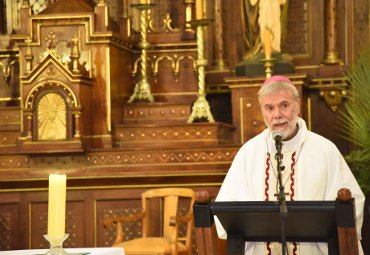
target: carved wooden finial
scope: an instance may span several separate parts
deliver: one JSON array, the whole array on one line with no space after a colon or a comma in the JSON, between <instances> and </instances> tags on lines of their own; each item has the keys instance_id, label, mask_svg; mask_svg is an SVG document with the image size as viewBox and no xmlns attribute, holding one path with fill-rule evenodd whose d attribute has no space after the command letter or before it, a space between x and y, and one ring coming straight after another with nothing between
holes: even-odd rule
<instances>
[{"instance_id":1,"label":"carved wooden finial","mask_svg":"<svg viewBox=\"0 0 370 255\"><path fill-rule=\"evenodd\" d=\"M338 199L343 202L349 202L352 197L351 191L349 189L345 188L340 188L342 189L338 190L337 195Z\"/></svg>"},{"instance_id":2,"label":"carved wooden finial","mask_svg":"<svg viewBox=\"0 0 370 255\"><path fill-rule=\"evenodd\" d=\"M80 73L78 66L79 60L81 53L80 55L79 43L79 39L76 35L76 37L72 38L72 46L71 55L70 57L72 61L72 72L76 74Z\"/></svg>"},{"instance_id":3,"label":"carved wooden finial","mask_svg":"<svg viewBox=\"0 0 370 255\"><path fill-rule=\"evenodd\" d=\"M27 47L25 56L26 64L26 73L30 73L32 70L32 62L34 58L31 47L32 40L33 39L29 38L24 41L27 43Z\"/></svg>"}]
</instances>

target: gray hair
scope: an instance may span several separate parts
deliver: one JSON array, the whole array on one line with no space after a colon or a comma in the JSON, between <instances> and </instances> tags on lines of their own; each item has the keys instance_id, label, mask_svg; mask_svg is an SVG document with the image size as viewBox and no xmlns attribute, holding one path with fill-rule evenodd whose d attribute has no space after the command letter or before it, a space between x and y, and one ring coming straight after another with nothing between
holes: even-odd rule
<instances>
[{"instance_id":1,"label":"gray hair","mask_svg":"<svg viewBox=\"0 0 370 255\"><path fill-rule=\"evenodd\" d=\"M260 90L258 92L258 99L260 103L260 101L262 96L267 95L272 95L282 90L287 90L291 91L296 99L300 98L299 97L299 94L297 88L291 83L284 81L272 81L272 82L261 86Z\"/></svg>"}]
</instances>

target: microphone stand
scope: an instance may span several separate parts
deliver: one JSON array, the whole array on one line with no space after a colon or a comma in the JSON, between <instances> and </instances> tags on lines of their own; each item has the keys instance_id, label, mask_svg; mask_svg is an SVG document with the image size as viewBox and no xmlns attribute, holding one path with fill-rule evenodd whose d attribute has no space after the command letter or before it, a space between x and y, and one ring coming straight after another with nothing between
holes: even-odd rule
<instances>
[{"instance_id":1,"label":"microphone stand","mask_svg":"<svg viewBox=\"0 0 370 255\"><path fill-rule=\"evenodd\" d=\"M278 179L279 191L278 198L280 206L281 231L282 254L283 255L287 254L286 253L286 221L288 213L287 207L286 205L285 188L282 181L282 172L285 168L282 164L281 159L282 161L282 156L281 152L282 148L282 144L281 139L280 141L276 141L275 145L277 151L275 157L277 161L277 169Z\"/></svg>"}]
</instances>

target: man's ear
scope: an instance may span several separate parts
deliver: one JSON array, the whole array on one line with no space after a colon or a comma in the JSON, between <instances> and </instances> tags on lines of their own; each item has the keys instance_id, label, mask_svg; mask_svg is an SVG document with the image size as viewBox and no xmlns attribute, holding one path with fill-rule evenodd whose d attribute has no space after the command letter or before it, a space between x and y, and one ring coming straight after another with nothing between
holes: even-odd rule
<instances>
[{"instance_id":1,"label":"man's ear","mask_svg":"<svg viewBox=\"0 0 370 255\"><path fill-rule=\"evenodd\" d=\"M297 98L296 102L297 104L297 115L301 114L300 113L300 105L301 107L300 102L300 98Z\"/></svg>"}]
</instances>

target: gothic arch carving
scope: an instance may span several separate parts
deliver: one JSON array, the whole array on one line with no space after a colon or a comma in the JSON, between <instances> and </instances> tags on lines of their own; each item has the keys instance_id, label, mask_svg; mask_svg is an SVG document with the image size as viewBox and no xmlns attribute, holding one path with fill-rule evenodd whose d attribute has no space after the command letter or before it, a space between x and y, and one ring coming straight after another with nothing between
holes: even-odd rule
<instances>
[{"instance_id":1,"label":"gothic arch carving","mask_svg":"<svg viewBox=\"0 0 370 255\"><path fill-rule=\"evenodd\" d=\"M46 80L48 81L43 81L35 85L31 90L26 98L25 103L25 109L30 109L34 108L34 102L37 96L40 92L41 91L47 89L57 90L66 95L72 107L78 108L80 104L78 98L72 90L65 84L59 81L51 80Z\"/></svg>"},{"instance_id":2,"label":"gothic arch carving","mask_svg":"<svg viewBox=\"0 0 370 255\"><path fill-rule=\"evenodd\" d=\"M35 85L27 96L24 104L25 108L25 113L28 124L26 126L28 138L32 138L33 141L46 141L50 142L55 141L68 141L73 140L74 137L80 137L79 124L77 123L79 119L81 106L78 99L74 92L68 86L61 82L52 80L41 82Z\"/></svg>"}]
</instances>

